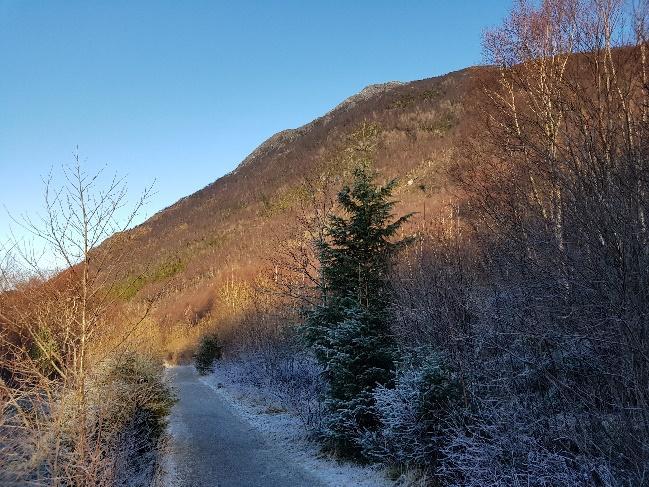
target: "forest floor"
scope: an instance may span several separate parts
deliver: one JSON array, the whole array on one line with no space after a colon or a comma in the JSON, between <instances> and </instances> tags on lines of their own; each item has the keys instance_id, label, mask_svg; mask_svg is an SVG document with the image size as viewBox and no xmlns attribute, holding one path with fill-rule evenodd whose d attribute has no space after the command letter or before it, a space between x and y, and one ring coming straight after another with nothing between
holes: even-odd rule
<instances>
[{"instance_id":1,"label":"forest floor","mask_svg":"<svg viewBox=\"0 0 649 487\"><path fill-rule=\"evenodd\" d=\"M315 446L301 437L298 427L292 419L281 414L268 414L262 405L250 401L238 391L219 381L218 373L205 377L199 376L192 365L167 368L166 374L179 399L172 411L168 429L169 439L157 484L164 486L191 487L282 487L325 487L329 486L358 487L392 485L377 471L352 465L341 464L329 458L319 455Z\"/></svg>"}]
</instances>

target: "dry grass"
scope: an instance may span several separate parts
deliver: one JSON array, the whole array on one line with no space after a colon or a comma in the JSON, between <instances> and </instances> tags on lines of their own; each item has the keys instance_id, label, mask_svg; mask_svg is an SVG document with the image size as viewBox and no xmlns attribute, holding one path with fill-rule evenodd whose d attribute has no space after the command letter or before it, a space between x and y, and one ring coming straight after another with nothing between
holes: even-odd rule
<instances>
[{"instance_id":1,"label":"dry grass","mask_svg":"<svg viewBox=\"0 0 649 487\"><path fill-rule=\"evenodd\" d=\"M84 394L80 394L75 384L55 378L51 379L39 372L38 364L25 358L21 361L14 359L11 364L15 374L12 385L2 384L0 388L2 400L0 414L0 484L5 485L55 485L78 486L127 485L135 479L135 473L140 472L140 480L152 477L155 466L157 442L163 432L165 419L173 402L171 394L163 382L159 363L146 356L130 352L122 352L93 367L94 372L86 377Z\"/></svg>"}]
</instances>

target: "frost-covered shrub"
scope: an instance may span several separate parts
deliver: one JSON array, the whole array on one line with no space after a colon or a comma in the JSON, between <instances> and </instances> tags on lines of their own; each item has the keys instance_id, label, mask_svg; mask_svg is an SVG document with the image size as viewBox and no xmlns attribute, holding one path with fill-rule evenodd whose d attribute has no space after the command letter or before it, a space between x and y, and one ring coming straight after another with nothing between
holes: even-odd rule
<instances>
[{"instance_id":1,"label":"frost-covered shrub","mask_svg":"<svg viewBox=\"0 0 649 487\"><path fill-rule=\"evenodd\" d=\"M443 450L444 456L438 473L445 480L445 484L472 487L488 485L501 486L536 486L540 487L561 486L603 486L628 485L616 477L611 466L605 459L580 455L576 448L572 452L565 448L549 448L543 441L542 429L552 427L546 423L542 425L533 420L537 414L534 404L504 403L490 401L479 405L477 413L467 415L453 427L449 429L449 441Z\"/></svg>"},{"instance_id":2,"label":"frost-covered shrub","mask_svg":"<svg viewBox=\"0 0 649 487\"><path fill-rule=\"evenodd\" d=\"M423 348L408 355L402 362L397 371L394 387L378 386L374 391L375 410L380 422L380 428L374 432L366 432L362 439L363 452L369 459L387 464L428 469L435 463L445 442L445 430L447 417L458 395L458 389L453 375L439 355Z\"/></svg>"},{"instance_id":3,"label":"frost-covered shrub","mask_svg":"<svg viewBox=\"0 0 649 487\"><path fill-rule=\"evenodd\" d=\"M213 370L214 362L221 359L222 355L222 348L218 336L215 334L211 334L202 338L197 350L194 355L196 369L201 375L205 375Z\"/></svg>"},{"instance_id":4,"label":"frost-covered shrub","mask_svg":"<svg viewBox=\"0 0 649 487\"><path fill-rule=\"evenodd\" d=\"M114 486L146 485L153 477L157 459L157 444L163 433L167 423L167 418L175 401L173 394L163 379L162 370L158 362L147 356L135 353L122 353L102 366L99 371L89 390L93 423L93 427L102 433L109 449L115 453L111 465Z\"/></svg>"},{"instance_id":5,"label":"frost-covered shrub","mask_svg":"<svg viewBox=\"0 0 649 487\"><path fill-rule=\"evenodd\" d=\"M324 407L323 396L327 386L322 378L322 368L313 358L307 355L298 355L286 359L278 364L271 376L274 386L271 390L284 407L296 413L307 429L316 429L320 427L324 413Z\"/></svg>"},{"instance_id":6,"label":"frost-covered shrub","mask_svg":"<svg viewBox=\"0 0 649 487\"><path fill-rule=\"evenodd\" d=\"M159 440L166 425L166 418L174 401L172 394L163 379L161 366L154 358L121 350L99 363L95 363L84 379L83 390L78 384L59 380L35 382L31 389L24 392L4 386L2 391L10 397L19 397L28 408L23 409L27 414L15 414L21 410L7 402L0 411L0 485L130 486L150 484L156 467ZM87 472L88 476L80 480L79 471Z\"/></svg>"},{"instance_id":7,"label":"frost-covered shrub","mask_svg":"<svg viewBox=\"0 0 649 487\"><path fill-rule=\"evenodd\" d=\"M358 306L353 305L345 311L344 319L329 329L323 341L323 346L314 348L320 353L329 387L326 403L327 413L324 426L320 435L326 449L338 455L364 461L361 440L366 431L374 431L380 424L374 405L373 391L379 385L391 385L393 379L394 359L392 343L382 329L381 318Z\"/></svg>"},{"instance_id":8,"label":"frost-covered shrub","mask_svg":"<svg viewBox=\"0 0 649 487\"><path fill-rule=\"evenodd\" d=\"M237 384L253 388L257 394L264 396L265 400L275 406L293 413L299 418L307 431L318 431L321 427L324 414L324 394L326 384L322 377L322 368L313 357L302 349L286 343L272 348L247 352L225 360L220 369L227 378Z\"/></svg>"},{"instance_id":9,"label":"frost-covered shrub","mask_svg":"<svg viewBox=\"0 0 649 487\"><path fill-rule=\"evenodd\" d=\"M93 400L100 404L103 396L111 397L111 402L101 407L101 417L107 426L124 425L136 419L142 430L152 437L157 439L165 429L167 417L175 400L168 386L164 381L160 364L147 356L135 353L124 353L106 364L100 371L91 391Z\"/></svg>"}]
</instances>

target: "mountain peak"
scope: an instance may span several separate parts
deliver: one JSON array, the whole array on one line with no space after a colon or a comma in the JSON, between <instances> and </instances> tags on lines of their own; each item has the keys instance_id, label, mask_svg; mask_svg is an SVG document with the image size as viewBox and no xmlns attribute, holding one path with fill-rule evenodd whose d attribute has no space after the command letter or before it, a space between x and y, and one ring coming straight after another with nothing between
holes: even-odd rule
<instances>
[{"instance_id":1,"label":"mountain peak","mask_svg":"<svg viewBox=\"0 0 649 487\"><path fill-rule=\"evenodd\" d=\"M248 155L239 165L234 171L235 172L240 168L250 164L257 160L265 157L271 153L276 153L281 152L298 138L306 134L317 124L327 125L333 115L351 110L359 103L370 100L376 96L383 94L397 87L405 85L405 83L397 81L390 81L390 82L368 85L359 92L347 98L324 115L302 126L292 129L286 129L276 133L267 139Z\"/></svg>"}]
</instances>

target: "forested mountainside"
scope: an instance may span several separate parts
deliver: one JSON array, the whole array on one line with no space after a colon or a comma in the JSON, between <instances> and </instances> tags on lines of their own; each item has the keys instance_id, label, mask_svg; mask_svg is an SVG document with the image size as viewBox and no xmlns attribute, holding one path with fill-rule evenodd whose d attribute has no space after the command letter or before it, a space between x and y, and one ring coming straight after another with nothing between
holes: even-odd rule
<instances>
[{"instance_id":1,"label":"forested mountainside","mask_svg":"<svg viewBox=\"0 0 649 487\"><path fill-rule=\"evenodd\" d=\"M375 167L385 179L399 177L397 193L398 211L436 212L458 195L452 195L445 172L463 142L471 139L476 121L473 109L478 102L487 68L470 68L442 76L413 82L372 85L346 100L325 115L302 127L278 132L252 152L235 170L155 215L143 224L119 237L128 246L132 267L125 279L128 296L158 290L165 285L164 295L157 305L157 316L168 325L185 320L193 323L209 312L215 304L215 289L229 279L250 279L268 265L268 259L278 244L294 236L296 229L296 216L310 198L304 182L316 180L329 172L342 180L353 151L371 149ZM141 273L147 274L132 285L128 283Z\"/></svg>"},{"instance_id":2,"label":"forested mountainside","mask_svg":"<svg viewBox=\"0 0 649 487\"><path fill-rule=\"evenodd\" d=\"M62 185L46 179L44 218L23 222L66 265L53 276L21 242L0 243L0 485L150 485L168 462L169 485L221 484L246 485L268 482L313 485L318 472L325 485L580 486L637 486L649 484L649 7L648 1L548 0L516 3L503 25L483 35L488 64L421 81L369 86L308 125L275 134L247 157L235 170L134 228L120 217L126 206L126 181L86 173L78 155L62 171ZM333 475L332 460L357 464ZM297 458L309 451L311 468L299 468ZM280 453L300 445L296 454L279 461ZM143 195L130 214L137 215L147 197ZM249 434L254 422L265 434Z\"/></svg>"}]
</instances>

